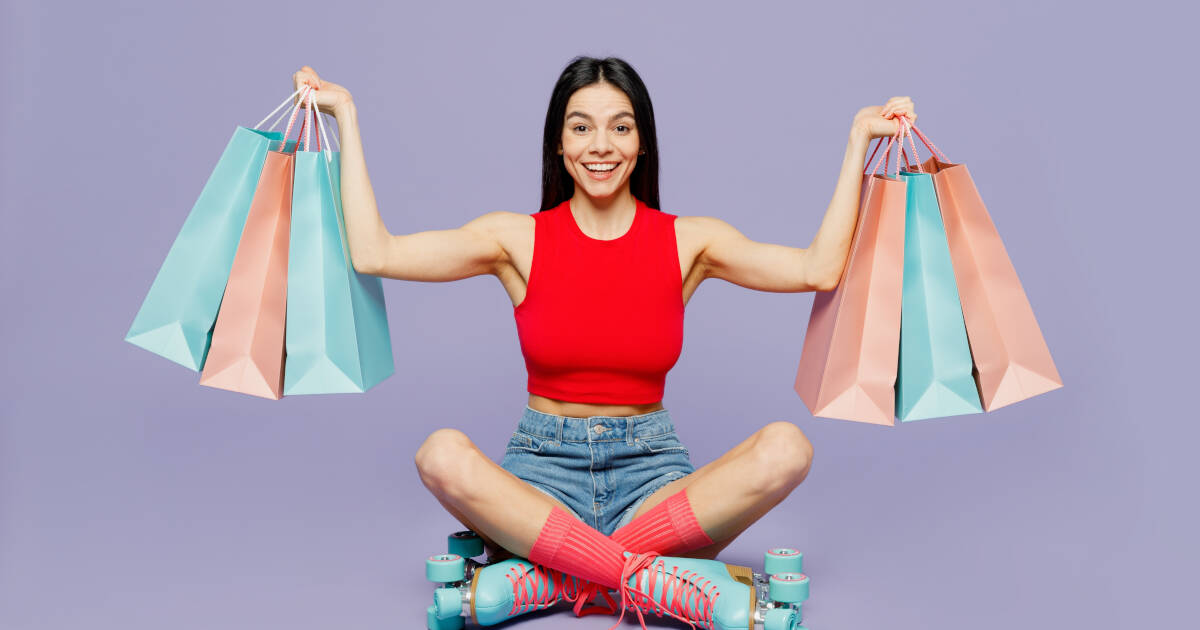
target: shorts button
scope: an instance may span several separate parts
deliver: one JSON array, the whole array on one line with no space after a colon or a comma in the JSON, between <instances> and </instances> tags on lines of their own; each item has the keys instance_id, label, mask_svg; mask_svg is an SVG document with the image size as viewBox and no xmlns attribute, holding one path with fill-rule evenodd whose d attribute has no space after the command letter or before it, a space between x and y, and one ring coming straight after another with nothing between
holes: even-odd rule
<instances>
[{"instance_id":1,"label":"shorts button","mask_svg":"<svg viewBox=\"0 0 1200 630\"><path fill-rule=\"evenodd\" d=\"M597 434L601 434L604 433L607 429L605 426L601 425L595 425L594 428L593 426L594 430Z\"/></svg>"}]
</instances>

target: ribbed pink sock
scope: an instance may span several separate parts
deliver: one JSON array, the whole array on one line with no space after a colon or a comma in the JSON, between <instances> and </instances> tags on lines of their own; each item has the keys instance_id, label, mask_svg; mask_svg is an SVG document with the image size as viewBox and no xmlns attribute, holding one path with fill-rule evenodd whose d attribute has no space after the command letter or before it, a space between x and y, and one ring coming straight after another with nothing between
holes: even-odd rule
<instances>
[{"instance_id":1,"label":"ribbed pink sock","mask_svg":"<svg viewBox=\"0 0 1200 630\"><path fill-rule=\"evenodd\" d=\"M624 547L555 505L545 523L529 554L529 561L611 588L617 588L621 581L620 577L624 564Z\"/></svg>"},{"instance_id":2,"label":"ribbed pink sock","mask_svg":"<svg viewBox=\"0 0 1200 630\"><path fill-rule=\"evenodd\" d=\"M626 549L633 552L642 552L655 551L662 555L673 555L693 550L712 544L713 540L701 528L692 509L684 488L612 533L611 539Z\"/></svg>"}]
</instances>

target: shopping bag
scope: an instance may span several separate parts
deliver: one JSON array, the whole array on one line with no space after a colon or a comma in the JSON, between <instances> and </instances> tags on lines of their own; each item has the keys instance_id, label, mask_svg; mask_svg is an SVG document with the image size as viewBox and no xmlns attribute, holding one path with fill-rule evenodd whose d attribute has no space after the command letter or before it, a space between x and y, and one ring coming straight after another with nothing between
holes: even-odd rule
<instances>
[{"instance_id":1,"label":"shopping bag","mask_svg":"<svg viewBox=\"0 0 1200 630\"><path fill-rule=\"evenodd\" d=\"M172 245L125 338L132 343L196 371L203 367L211 339L211 335L239 241L270 143L282 139L280 132L258 129L274 112L253 128L237 127Z\"/></svg>"},{"instance_id":2,"label":"shopping bag","mask_svg":"<svg viewBox=\"0 0 1200 630\"><path fill-rule=\"evenodd\" d=\"M284 141L273 145L268 151L235 256L213 332L211 348L199 384L275 399L282 397L284 345L285 336L288 250L295 146ZM290 132L301 104L297 103L284 135L285 140ZM307 115L301 129L302 137L307 126Z\"/></svg>"},{"instance_id":3,"label":"shopping bag","mask_svg":"<svg viewBox=\"0 0 1200 630\"><path fill-rule=\"evenodd\" d=\"M975 367L976 379L984 409L990 411L1062 387L1062 381L1023 288L996 228L980 196L966 165L952 163L914 126L915 134L935 154L920 167L930 173L943 219L967 333Z\"/></svg>"},{"instance_id":4,"label":"shopping bag","mask_svg":"<svg viewBox=\"0 0 1200 630\"><path fill-rule=\"evenodd\" d=\"M982 412L978 390L972 372L973 364L945 231L931 176L917 170L901 170L900 176L908 181L905 227L902 310L898 369L896 385L896 412L901 422Z\"/></svg>"},{"instance_id":5,"label":"shopping bag","mask_svg":"<svg viewBox=\"0 0 1200 630\"><path fill-rule=\"evenodd\" d=\"M284 395L353 392L364 392L392 374L394 370L391 343L381 280L377 277L357 273L351 262L340 198L340 154L331 150L323 121L318 128L325 137L324 152L298 151L295 156L287 285L286 362L284 372Z\"/></svg>"},{"instance_id":6,"label":"shopping bag","mask_svg":"<svg viewBox=\"0 0 1200 630\"><path fill-rule=\"evenodd\" d=\"M868 175L865 170L859 217L842 277L834 290L815 294L794 388L813 415L818 416L887 425L894 425L895 385L899 346L902 285L905 206L907 179L887 174L876 175L878 162ZM883 157L889 162L892 148L899 138L898 134L890 139Z\"/></svg>"}]
</instances>

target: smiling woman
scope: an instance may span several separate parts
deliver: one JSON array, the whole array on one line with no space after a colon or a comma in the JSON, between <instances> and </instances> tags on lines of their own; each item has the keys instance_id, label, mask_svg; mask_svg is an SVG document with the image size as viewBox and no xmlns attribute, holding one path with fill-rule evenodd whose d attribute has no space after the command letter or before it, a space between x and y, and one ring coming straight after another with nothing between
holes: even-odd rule
<instances>
[{"instance_id":1,"label":"smiling woman","mask_svg":"<svg viewBox=\"0 0 1200 630\"><path fill-rule=\"evenodd\" d=\"M345 87L322 80L307 66L294 75L294 82L318 87L317 104L337 117L342 139L342 201L353 263L357 271L406 280L449 281L484 274L496 275L511 299L528 372L528 402L499 466L458 429L435 430L418 449L414 460L423 482L450 514L483 538L491 555L507 551L589 582L577 595L576 612L597 586L626 590L629 574L663 554L711 558L787 496L808 475L813 446L793 422L770 422L712 462L696 470L662 402L666 375L680 355L685 305L702 280L716 278L761 291L791 292L833 289L841 274L857 218L861 171L869 139L894 134L897 114L916 118L910 98L894 97L883 107L865 107L855 116L833 199L809 249L753 241L719 218L670 214L659 209L658 154L654 115L648 91L633 68L622 59L579 57L566 66L554 87L545 119L541 209L536 213L490 212L456 228L392 236L382 223L367 174L354 103ZM643 598L641 605L666 606Z\"/></svg>"}]
</instances>

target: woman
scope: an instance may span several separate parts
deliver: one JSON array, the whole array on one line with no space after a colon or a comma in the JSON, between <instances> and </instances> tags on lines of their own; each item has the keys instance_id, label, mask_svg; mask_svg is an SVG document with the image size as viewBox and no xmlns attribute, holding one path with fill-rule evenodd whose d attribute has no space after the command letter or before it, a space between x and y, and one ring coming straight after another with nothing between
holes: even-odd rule
<instances>
[{"instance_id":1,"label":"woman","mask_svg":"<svg viewBox=\"0 0 1200 630\"><path fill-rule=\"evenodd\" d=\"M711 558L800 484L809 470L813 448L797 425L784 421L769 423L714 461L694 470L661 401L665 376L680 354L684 305L703 280L716 277L751 289L775 292L831 290L840 279L857 219L862 166L870 139L895 134L900 114L916 121L913 101L903 96L860 110L854 118L836 189L819 231L808 249L750 241L728 223L712 217L672 215L658 210L658 155L653 112L648 92L635 71L623 60L579 57L566 66L553 91L545 124L542 205L536 214L490 212L456 228L392 236L378 213L364 160L354 103L347 89L322 79L307 65L293 75L295 86L312 85L320 109L336 117L341 135L341 190L351 257L356 271L392 278L441 282L488 274L497 276L511 299L529 375L529 400L500 466L489 459L460 430L438 429L421 446L414 457L422 480L448 512L484 539L490 555L508 552L614 589L630 572L626 557L669 555Z\"/></svg>"}]
</instances>

